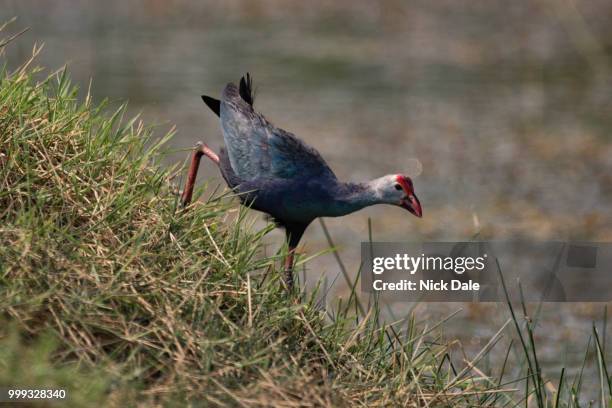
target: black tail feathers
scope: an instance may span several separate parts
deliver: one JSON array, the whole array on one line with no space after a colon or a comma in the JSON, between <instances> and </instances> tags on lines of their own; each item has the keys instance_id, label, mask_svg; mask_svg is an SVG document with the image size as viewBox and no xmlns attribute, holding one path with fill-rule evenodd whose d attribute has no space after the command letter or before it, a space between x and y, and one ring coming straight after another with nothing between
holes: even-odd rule
<instances>
[{"instance_id":1,"label":"black tail feathers","mask_svg":"<svg viewBox=\"0 0 612 408\"><path fill-rule=\"evenodd\" d=\"M252 78L249 73L245 73L247 74L241 78L239 86L239 94L242 99L250 105L253 106L255 95L253 87ZM204 95L201 96L201 97L205 104L218 116L220 116L220 100Z\"/></svg>"},{"instance_id":2,"label":"black tail feathers","mask_svg":"<svg viewBox=\"0 0 612 408\"><path fill-rule=\"evenodd\" d=\"M220 116L220 101L214 98L205 95L201 95L202 99L207 106L218 116Z\"/></svg>"},{"instance_id":3,"label":"black tail feathers","mask_svg":"<svg viewBox=\"0 0 612 408\"><path fill-rule=\"evenodd\" d=\"M248 103L253 107L255 97L252 80L252 78L247 71L246 75L241 78L239 86L239 93L242 99Z\"/></svg>"}]
</instances>

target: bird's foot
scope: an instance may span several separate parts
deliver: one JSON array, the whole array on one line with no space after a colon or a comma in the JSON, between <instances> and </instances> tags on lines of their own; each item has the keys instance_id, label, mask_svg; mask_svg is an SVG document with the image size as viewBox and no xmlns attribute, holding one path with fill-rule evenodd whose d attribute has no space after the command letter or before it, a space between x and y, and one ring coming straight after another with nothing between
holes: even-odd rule
<instances>
[{"instance_id":1,"label":"bird's foot","mask_svg":"<svg viewBox=\"0 0 612 408\"><path fill-rule=\"evenodd\" d=\"M207 144L202 141L198 141L193 148L194 154L201 156L201 155L205 155L216 164L219 164L219 157Z\"/></svg>"}]
</instances>

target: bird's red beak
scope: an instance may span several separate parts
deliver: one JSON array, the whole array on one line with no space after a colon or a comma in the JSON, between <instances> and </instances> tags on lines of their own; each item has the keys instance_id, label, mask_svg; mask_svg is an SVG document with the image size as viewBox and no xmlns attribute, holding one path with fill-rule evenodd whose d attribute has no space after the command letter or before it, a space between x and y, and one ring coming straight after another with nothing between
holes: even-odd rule
<instances>
[{"instance_id":1,"label":"bird's red beak","mask_svg":"<svg viewBox=\"0 0 612 408\"><path fill-rule=\"evenodd\" d=\"M422 208L419 200L414 194L410 194L403 199L400 204L401 207L406 209L414 215L420 218L422 217Z\"/></svg>"},{"instance_id":2,"label":"bird's red beak","mask_svg":"<svg viewBox=\"0 0 612 408\"><path fill-rule=\"evenodd\" d=\"M412 182L409 178L401 175L397 175L396 181L400 184L406 195L402 199L399 205L409 211L414 215L420 218L422 217L422 208L420 202L414 193Z\"/></svg>"}]
</instances>

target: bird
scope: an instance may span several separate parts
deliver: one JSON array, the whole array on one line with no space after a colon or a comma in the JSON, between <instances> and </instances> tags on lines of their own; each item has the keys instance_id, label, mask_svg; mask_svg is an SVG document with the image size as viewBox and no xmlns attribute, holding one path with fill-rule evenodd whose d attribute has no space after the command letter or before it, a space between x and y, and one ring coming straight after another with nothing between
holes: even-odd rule
<instances>
[{"instance_id":1,"label":"bird","mask_svg":"<svg viewBox=\"0 0 612 408\"><path fill-rule=\"evenodd\" d=\"M198 142L193 151L184 190L181 196L181 204L185 209L190 204L201 158L205 155L216 164L229 188L235 192L243 205L266 214L277 226L284 229L288 251L284 261L284 279L286 287L290 292L293 288L293 268L296 249L307 227L318 217L337 217L346 215L375 204L387 204L401 207L420 219L423 213L421 204L415 193L413 182L409 176L402 174L391 174L360 183L340 181L318 151L291 133L275 126L254 109L255 94L251 75L247 72L240 80L238 86L228 82L218 99L202 94L203 101L219 119L225 145L218 154L203 142Z\"/></svg>"}]
</instances>

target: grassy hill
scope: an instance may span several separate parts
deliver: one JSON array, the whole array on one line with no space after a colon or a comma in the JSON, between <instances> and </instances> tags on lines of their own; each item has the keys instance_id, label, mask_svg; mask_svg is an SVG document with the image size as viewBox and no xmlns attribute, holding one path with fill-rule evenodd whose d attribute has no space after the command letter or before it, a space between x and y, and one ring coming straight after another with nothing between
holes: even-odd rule
<instances>
[{"instance_id":1,"label":"grassy hill","mask_svg":"<svg viewBox=\"0 0 612 408\"><path fill-rule=\"evenodd\" d=\"M391 351L384 330L377 330L367 319L354 331L348 311L331 321L308 300L286 295L274 266L276 259L262 256L261 238L268 230L256 231L233 200L223 196L195 203L188 211L181 211L170 181L176 174L155 164L165 139L153 142L150 131L137 120L124 121L124 108L109 113L104 105L94 106L89 95L80 102L64 71L44 79L26 67L14 73L3 72L0 84L0 346L0 385L65 387L72 405L111 403L158 403L168 405L188 400L205 405L325 405L382 404L416 399L416 392L432 392L440 387L425 373L435 365L435 356L421 353L422 366L414 373L414 355ZM241 211L237 217L227 218L229 211Z\"/></svg>"},{"instance_id":2,"label":"grassy hill","mask_svg":"<svg viewBox=\"0 0 612 408\"><path fill-rule=\"evenodd\" d=\"M186 212L180 209L173 184L181 173L157 164L164 144L172 135L153 141L150 129L137 120L124 120L124 107L112 112L104 105L93 105L90 95L79 96L63 71L45 77L27 65L15 72L1 71L0 84L0 387L41 388L66 388L69 406L174 406L189 403L195 406L472 406L509 404L512 393L498 390L512 388L477 371L459 369L450 364L450 347L436 341L435 332L419 329L412 319L399 326L379 326L375 308L357 319L354 298L343 301L332 316L316 305L315 296L287 295L278 276L278 259L264 255L261 239L270 229L253 229L251 217L226 194L195 202Z\"/></svg>"}]
</instances>

